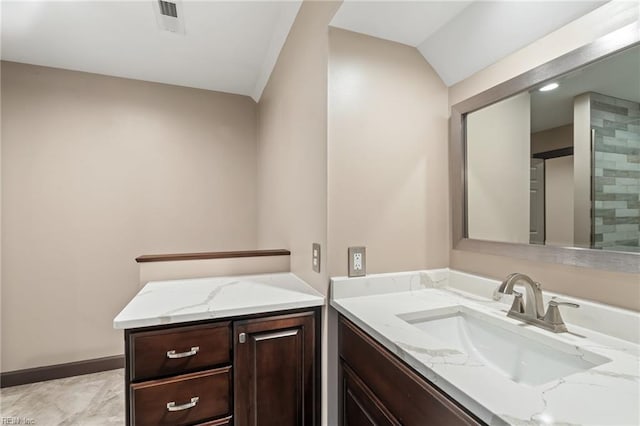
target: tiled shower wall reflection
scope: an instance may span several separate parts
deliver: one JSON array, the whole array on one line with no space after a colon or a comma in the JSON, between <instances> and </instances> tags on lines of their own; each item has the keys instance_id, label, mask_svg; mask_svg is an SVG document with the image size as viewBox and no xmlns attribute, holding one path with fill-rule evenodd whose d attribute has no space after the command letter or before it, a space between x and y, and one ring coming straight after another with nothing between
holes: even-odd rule
<instances>
[{"instance_id":1,"label":"tiled shower wall reflection","mask_svg":"<svg viewBox=\"0 0 640 426\"><path fill-rule=\"evenodd\" d=\"M599 94L591 93L591 127L595 130L594 157L594 185L594 247L612 250L640 251L640 104L638 103Z\"/></svg>"}]
</instances>

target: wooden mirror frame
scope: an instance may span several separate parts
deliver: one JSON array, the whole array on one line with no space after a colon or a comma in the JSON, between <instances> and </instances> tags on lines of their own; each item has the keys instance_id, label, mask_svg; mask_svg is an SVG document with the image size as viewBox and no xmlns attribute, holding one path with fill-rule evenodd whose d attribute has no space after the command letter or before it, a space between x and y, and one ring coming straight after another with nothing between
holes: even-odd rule
<instances>
[{"instance_id":1,"label":"wooden mirror frame","mask_svg":"<svg viewBox=\"0 0 640 426\"><path fill-rule=\"evenodd\" d=\"M497 255L550 263L554 263L630 273L640 273L640 253L619 252L588 248L547 246L479 240L467 238L466 193L465 122L466 114L495 103L532 88L548 80L558 77L619 52L640 44L640 24L636 21L585 46L581 47L461 102L451 107L449 142L452 225L452 249Z\"/></svg>"}]
</instances>

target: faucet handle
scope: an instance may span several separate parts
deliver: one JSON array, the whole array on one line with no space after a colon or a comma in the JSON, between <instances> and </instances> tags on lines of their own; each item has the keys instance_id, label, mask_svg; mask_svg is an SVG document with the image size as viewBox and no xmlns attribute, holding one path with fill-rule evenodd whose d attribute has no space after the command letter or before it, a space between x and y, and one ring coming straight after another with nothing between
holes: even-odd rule
<instances>
[{"instance_id":1,"label":"faucet handle","mask_svg":"<svg viewBox=\"0 0 640 426\"><path fill-rule=\"evenodd\" d=\"M559 306L565 306L574 308L578 308L580 305L575 303L567 302L561 302L553 299L549 301L547 311L544 316L543 321L553 327L553 331L558 332L563 332L567 331L567 329L559 309Z\"/></svg>"},{"instance_id":2,"label":"faucet handle","mask_svg":"<svg viewBox=\"0 0 640 426\"><path fill-rule=\"evenodd\" d=\"M569 302L561 302L553 299L549 301L548 306L551 307L565 306L573 308L578 308L581 306L580 305L575 303Z\"/></svg>"}]
</instances>

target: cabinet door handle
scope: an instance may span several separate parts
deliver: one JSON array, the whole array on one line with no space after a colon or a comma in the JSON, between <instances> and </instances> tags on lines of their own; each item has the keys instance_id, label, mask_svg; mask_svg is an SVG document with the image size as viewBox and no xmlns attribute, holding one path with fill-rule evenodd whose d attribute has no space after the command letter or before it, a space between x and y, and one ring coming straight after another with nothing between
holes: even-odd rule
<instances>
[{"instance_id":1,"label":"cabinet door handle","mask_svg":"<svg viewBox=\"0 0 640 426\"><path fill-rule=\"evenodd\" d=\"M238 337L239 343L243 344L244 343L246 342L246 333L240 333Z\"/></svg>"},{"instance_id":2,"label":"cabinet door handle","mask_svg":"<svg viewBox=\"0 0 640 426\"><path fill-rule=\"evenodd\" d=\"M292 329L294 330L289 330L279 331L268 333L262 334L255 338L259 341L263 340L276 339L286 337L296 336L300 331L299 329Z\"/></svg>"},{"instance_id":3,"label":"cabinet door handle","mask_svg":"<svg viewBox=\"0 0 640 426\"><path fill-rule=\"evenodd\" d=\"M167 410L169 412L181 411L184 410L192 408L196 406L200 398L196 396L191 398L190 402L180 405L176 405L175 401L170 402L166 404Z\"/></svg>"},{"instance_id":4,"label":"cabinet door handle","mask_svg":"<svg viewBox=\"0 0 640 426\"><path fill-rule=\"evenodd\" d=\"M193 356L197 354L200 348L197 345L196 347L192 347L189 351L180 353L176 353L176 351L175 350L167 351L166 356L170 359L176 359L188 357Z\"/></svg>"}]
</instances>

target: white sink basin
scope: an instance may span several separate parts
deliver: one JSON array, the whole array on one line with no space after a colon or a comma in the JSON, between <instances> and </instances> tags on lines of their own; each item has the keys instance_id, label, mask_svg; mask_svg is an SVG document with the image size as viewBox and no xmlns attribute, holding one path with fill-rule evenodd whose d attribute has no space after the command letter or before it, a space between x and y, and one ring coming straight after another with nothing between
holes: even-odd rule
<instances>
[{"instance_id":1,"label":"white sink basin","mask_svg":"<svg viewBox=\"0 0 640 426\"><path fill-rule=\"evenodd\" d=\"M457 351L469 357L469 361L482 364L518 383L534 386L543 384L579 372L587 370L610 361L609 359L548 336L526 329L533 326L523 327L462 306L457 306L452 308L417 312L400 315L398 317L423 331L427 335L425 341L429 349L448 349Z\"/></svg>"}]
</instances>

